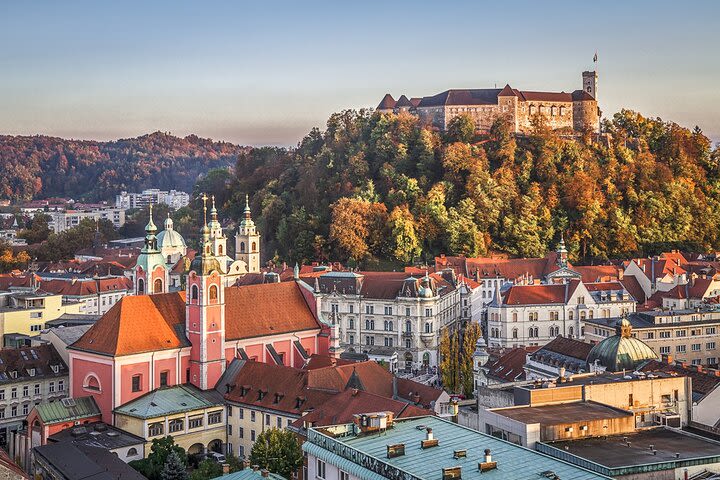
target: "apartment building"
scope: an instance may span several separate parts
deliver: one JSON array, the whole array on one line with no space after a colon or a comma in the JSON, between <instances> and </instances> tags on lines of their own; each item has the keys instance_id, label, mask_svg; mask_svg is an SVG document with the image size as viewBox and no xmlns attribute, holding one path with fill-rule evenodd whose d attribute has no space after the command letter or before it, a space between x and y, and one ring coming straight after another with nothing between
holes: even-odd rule
<instances>
[{"instance_id":1,"label":"apartment building","mask_svg":"<svg viewBox=\"0 0 720 480\"><path fill-rule=\"evenodd\" d=\"M46 322L56 319L65 314L81 314L81 304L64 302L61 295L29 290L31 291L10 291L0 292L0 337L4 346L15 346L27 344L31 336L39 334L45 327Z\"/></svg>"}]
</instances>

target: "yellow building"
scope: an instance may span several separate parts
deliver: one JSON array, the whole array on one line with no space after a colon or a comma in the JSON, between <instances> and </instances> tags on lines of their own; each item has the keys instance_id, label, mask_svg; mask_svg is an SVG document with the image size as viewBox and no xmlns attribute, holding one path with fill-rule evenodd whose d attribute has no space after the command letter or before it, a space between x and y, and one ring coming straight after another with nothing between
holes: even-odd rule
<instances>
[{"instance_id":1,"label":"yellow building","mask_svg":"<svg viewBox=\"0 0 720 480\"><path fill-rule=\"evenodd\" d=\"M2 346L18 346L24 344L28 337L36 335L45 327L45 323L58 318L64 314L80 314L81 304L62 302L62 295L39 292L25 291L27 292L0 292L0 336L2 340Z\"/></svg>"},{"instance_id":2,"label":"yellow building","mask_svg":"<svg viewBox=\"0 0 720 480\"><path fill-rule=\"evenodd\" d=\"M150 448L153 439L172 436L176 444L184 448L188 454L197 454L211 451L224 454L226 442L226 421L222 395L213 390L202 391L188 384L160 388L138 398L115 409L115 426L145 439L146 443L146 454L150 452Z\"/></svg>"}]
</instances>

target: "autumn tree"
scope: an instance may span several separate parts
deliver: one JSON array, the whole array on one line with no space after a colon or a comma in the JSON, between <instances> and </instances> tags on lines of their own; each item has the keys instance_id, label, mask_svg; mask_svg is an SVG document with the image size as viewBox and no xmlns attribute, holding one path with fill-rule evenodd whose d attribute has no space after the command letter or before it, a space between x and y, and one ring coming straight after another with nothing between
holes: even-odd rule
<instances>
[{"instance_id":1,"label":"autumn tree","mask_svg":"<svg viewBox=\"0 0 720 480\"><path fill-rule=\"evenodd\" d=\"M447 328L442 332L439 348L439 352L440 360L439 367L443 388L450 393L459 393L461 386L460 376L461 377L459 357L460 350L459 345L459 338L457 332L450 334Z\"/></svg>"},{"instance_id":2,"label":"autumn tree","mask_svg":"<svg viewBox=\"0 0 720 480\"><path fill-rule=\"evenodd\" d=\"M357 260L363 259L373 254L379 254L384 238L383 226L387 223L387 209L383 203L373 203L351 198L342 198L332 206L332 219L330 227L330 239L336 242L341 252L347 257L351 257Z\"/></svg>"},{"instance_id":3,"label":"autumn tree","mask_svg":"<svg viewBox=\"0 0 720 480\"><path fill-rule=\"evenodd\" d=\"M467 398L474 393L474 377L473 373L474 368L473 357L477 342L482 333L479 323L475 322L470 322L464 327L462 338L462 346L459 357L462 392Z\"/></svg>"},{"instance_id":4,"label":"autumn tree","mask_svg":"<svg viewBox=\"0 0 720 480\"><path fill-rule=\"evenodd\" d=\"M409 263L414 258L420 254L421 250L420 243L417 237L415 220L407 205L403 205L394 208L390 214L387 223L389 234L388 240L390 253L394 258L405 263Z\"/></svg>"}]
</instances>

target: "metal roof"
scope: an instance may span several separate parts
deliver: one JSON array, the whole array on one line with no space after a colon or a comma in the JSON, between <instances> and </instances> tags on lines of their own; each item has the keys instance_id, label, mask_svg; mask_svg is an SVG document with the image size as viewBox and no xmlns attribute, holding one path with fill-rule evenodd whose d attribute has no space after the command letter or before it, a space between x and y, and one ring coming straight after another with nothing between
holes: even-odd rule
<instances>
[{"instance_id":1,"label":"metal roof","mask_svg":"<svg viewBox=\"0 0 720 480\"><path fill-rule=\"evenodd\" d=\"M272 473L269 473L267 477L263 477L260 470L256 471L251 469L247 469L240 471L221 476L211 480L261 480L264 478L268 478L271 480L285 480L285 478L280 475Z\"/></svg>"},{"instance_id":2,"label":"metal roof","mask_svg":"<svg viewBox=\"0 0 720 480\"><path fill-rule=\"evenodd\" d=\"M62 422L99 415L102 415L92 395L71 399L62 399L64 400L38 404L35 408L44 424L49 424Z\"/></svg>"},{"instance_id":3,"label":"metal roof","mask_svg":"<svg viewBox=\"0 0 720 480\"><path fill-rule=\"evenodd\" d=\"M144 419L160 417L177 413L203 409L223 405L222 396L213 390L204 392L190 385L176 385L155 390L115 409L115 413Z\"/></svg>"},{"instance_id":4,"label":"metal roof","mask_svg":"<svg viewBox=\"0 0 720 480\"><path fill-rule=\"evenodd\" d=\"M363 479L378 480L383 477L378 471L392 472L408 479L439 479L443 468L461 466L463 479L511 479L516 480L546 478L554 478L551 473L564 480L586 480L608 478L604 476L537 452L437 417L428 416L394 421L393 427L380 434L346 435L333 438L327 434L333 427L309 430L308 441L302 447L311 454L320 453L329 463L342 462L337 466ZM497 462L497 468L481 473L478 469L478 462L482 462L485 449L490 449L493 461ZM425 437L427 427L432 428L434 436L440 443L435 447L422 449L420 443ZM405 443L405 455L387 459L387 445ZM455 450L465 450L468 456L454 459Z\"/></svg>"}]
</instances>

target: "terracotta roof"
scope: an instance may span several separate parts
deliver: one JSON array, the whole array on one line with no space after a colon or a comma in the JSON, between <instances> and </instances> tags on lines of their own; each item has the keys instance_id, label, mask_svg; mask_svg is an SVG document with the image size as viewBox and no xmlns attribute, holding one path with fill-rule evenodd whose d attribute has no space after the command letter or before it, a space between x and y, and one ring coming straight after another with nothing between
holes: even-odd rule
<instances>
[{"instance_id":1,"label":"terracotta roof","mask_svg":"<svg viewBox=\"0 0 720 480\"><path fill-rule=\"evenodd\" d=\"M645 372L653 372L657 371L691 377L692 381L692 388L693 392L703 395L707 394L714 390L720 382L720 377L713 372L707 371L698 371L696 366L690 367L683 367L682 364L674 363L669 363L662 361L654 360L650 360L641 366L639 370Z\"/></svg>"},{"instance_id":2,"label":"terracotta roof","mask_svg":"<svg viewBox=\"0 0 720 480\"><path fill-rule=\"evenodd\" d=\"M355 362L349 360L345 360L340 358L335 358L323 355L312 354L307 362L302 369L309 370L313 370L318 368L322 368L336 366L349 365L355 363Z\"/></svg>"},{"instance_id":3,"label":"terracotta roof","mask_svg":"<svg viewBox=\"0 0 720 480\"><path fill-rule=\"evenodd\" d=\"M584 283L614 281L620 279L620 270L618 266L612 265L584 266L579 266L575 265L572 269L581 274L581 278Z\"/></svg>"},{"instance_id":4,"label":"terracotta roof","mask_svg":"<svg viewBox=\"0 0 720 480\"><path fill-rule=\"evenodd\" d=\"M422 98L420 97L412 97L414 98L410 98L410 101L413 106L416 107L419 105L422 100Z\"/></svg>"},{"instance_id":5,"label":"terracotta roof","mask_svg":"<svg viewBox=\"0 0 720 480\"><path fill-rule=\"evenodd\" d=\"M343 424L352 422L355 414L389 411L394 413L395 418L401 418L430 415L435 415L432 411L418 407L409 403L385 397L356 389L349 389L331 397L316 409L296 420L292 425L296 428L300 428L308 424L314 427Z\"/></svg>"},{"instance_id":6,"label":"terracotta roof","mask_svg":"<svg viewBox=\"0 0 720 480\"><path fill-rule=\"evenodd\" d=\"M644 291L635 276L631 275L625 275L620 282L636 301L640 305L645 303L646 299Z\"/></svg>"},{"instance_id":7,"label":"terracotta roof","mask_svg":"<svg viewBox=\"0 0 720 480\"><path fill-rule=\"evenodd\" d=\"M503 295L503 305L532 305L555 304L565 304L568 296L568 287L571 285L561 284L554 284L550 285L515 285L510 287Z\"/></svg>"},{"instance_id":8,"label":"terracotta roof","mask_svg":"<svg viewBox=\"0 0 720 480\"><path fill-rule=\"evenodd\" d=\"M32 277L29 275L24 275L2 274L0 277L0 290L7 290L12 287L21 288L25 287L26 289L32 285ZM36 281L40 279L36 277Z\"/></svg>"},{"instance_id":9,"label":"terracotta roof","mask_svg":"<svg viewBox=\"0 0 720 480\"><path fill-rule=\"evenodd\" d=\"M539 280L549 273L558 268L556 264L556 255L553 251L544 258L529 258L513 259L491 258L466 258L466 275L477 279L501 277L513 281L522 277L532 277L533 280Z\"/></svg>"},{"instance_id":10,"label":"terracotta roof","mask_svg":"<svg viewBox=\"0 0 720 480\"><path fill-rule=\"evenodd\" d=\"M0 478L9 480L28 479L29 477L17 464L13 462L9 455L4 449L0 449Z\"/></svg>"},{"instance_id":11,"label":"terracotta roof","mask_svg":"<svg viewBox=\"0 0 720 480\"><path fill-rule=\"evenodd\" d=\"M189 345L184 333L185 317L185 292L163 294L132 296L125 296L105 313L82 337L69 348L90 351L108 355L117 356L182 347Z\"/></svg>"},{"instance_id":12,"label":"terracotta roof","mask_svg":"<svg viewBox=\"0 0 720 480\"><path fill-rule=\"evenodd\" d=\"M393 109L395 106L396 102L390 94L388 92L383 98L379 104L376 110Z\"/></svg>"},{"instance_id":13,"label":"terracotta roof","mask_svg":"<svg viewBox=\"0 0 720 480\"><path fill-rule=\"evenodd\" d=\"M225 289L226 321L226 340L234 340L318 329L322 328L303 293L302 288L297 282L284 282L253 285L239 287L229 287Z\"/></svg>"},{"instance_id":14,"label":"terracotta roof","mask_svg":"<svg viewBox=\"0 0 720 480\"><path fill-rule=\"evenodd\" d=\"M40 282L40 288L44 291L50 293L59 294L65 296L90 296L110 292L122 292L132 290L132 281L126 277L109 277L111 278L93 279L56 279Z\"/></svg>"},{"instance_id":15,"label":"terracotta roof","mask_svg":"<svg viewBox=\"0 0 720 480\"><path fill-rule=\"evenodd\" d=\"M542 347L537 353L544 351L554 352L565 356L575 358L585 362L593 346L594 345L570 338L566 338L562 336L559 336L554 339Z\"/></svg>"},{"instance_id":16,"label":"terracotta roof","mask_svg":"<svg viewBox=\"0 0 720 480\"><path fill-rule=\"evenodd\" d=\"M608 291L625 290L624 286L619 282L615 281L616 282L604 282L584 283L587 290L591 292L598 291Z\"/></svg>"},{"instance_id":17,"label":"terracotta roof","mask_svg":"<svg viewBox=\"0 0 720 480\"><path fill-rule=\"evenodd\" d=\"M500 379L504 381L512 382L525 379L525 375L524 366L526 362L526 358L528 353L526 349L522 347L517 347L509 350L502 354L497 360L489 362L485 367L488 369L488 375L492 377Z\"/></svg>"},{"instance_id":18,"label":"terracotta roof","mask_svg":"<svg viewBox=\"0 0 720 480\"><path fill-rule=\"evenodd\" d=\"M506 85L498 94L498 96L517 96L515 92L509 85L510 84L506 84Z\"/></svg>"}]
</instances>

